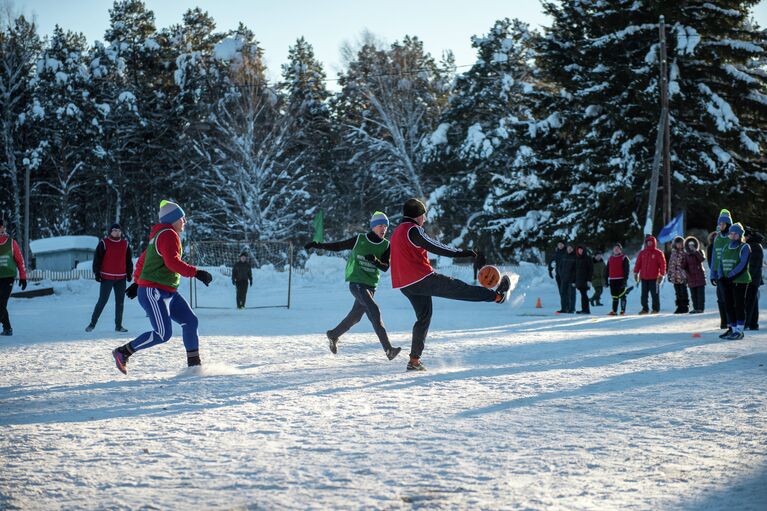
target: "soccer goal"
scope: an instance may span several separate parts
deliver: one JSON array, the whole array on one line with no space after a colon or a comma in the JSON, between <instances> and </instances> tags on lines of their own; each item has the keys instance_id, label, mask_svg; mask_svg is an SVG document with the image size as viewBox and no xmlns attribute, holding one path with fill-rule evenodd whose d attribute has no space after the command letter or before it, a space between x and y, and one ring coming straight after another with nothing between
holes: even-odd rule
<instances>
[{"instance_id":1,"label":"soccer goal","mask_svg":"<svg viewBox=\"0 0 767 511\"><path fill-rule=\"evenodd\" d=\"M291 242L270 241L233 242L201 241L190 241L189 246L189 263L212 273L214 280L208 288L196 279L190 279L190 304L195 308L236 309L236 289L232 282L232 271L241 254L246 254L248 263L252 271L253 283L248 289L245 309L274 308L290 308L293 258L293 247Z\"/></svg>"}]
</instances>

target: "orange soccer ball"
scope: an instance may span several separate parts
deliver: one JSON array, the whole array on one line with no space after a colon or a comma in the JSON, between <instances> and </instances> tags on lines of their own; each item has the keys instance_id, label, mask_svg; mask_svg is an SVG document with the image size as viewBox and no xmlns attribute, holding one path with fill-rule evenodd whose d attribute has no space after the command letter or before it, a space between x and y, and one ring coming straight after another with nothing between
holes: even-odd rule
<instances>
[{"instance_id":1,"label":"orange soccer ball","mask_svg":"<svg viewBox=\"0 0 767 511\"><path fill-rule=\"evenodd\" d=\"M478 280L481 285L486 288L494 288L499 284L501 277L500 272L497 267L490 265L486 265L479 270L478 275Z\"/></svg>"}]
</instances>

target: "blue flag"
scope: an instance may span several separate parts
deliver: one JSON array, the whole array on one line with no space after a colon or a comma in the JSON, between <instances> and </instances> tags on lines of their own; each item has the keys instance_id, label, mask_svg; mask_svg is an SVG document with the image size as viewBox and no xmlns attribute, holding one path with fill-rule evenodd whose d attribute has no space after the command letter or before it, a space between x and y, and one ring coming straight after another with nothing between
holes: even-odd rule
<instances>
[{"instance_id":1,"label":"blue flag","mask_svg":"<svg viewBox=\"0 0 767 511\"><path fill-rule=\"evenodd\" d=\"M683 228L684 220L684 212L681 212L666 225L661 230L657 237L659 243L671 242L676 236L684 237L684 232Z\"/></svg>"}]
</instances>

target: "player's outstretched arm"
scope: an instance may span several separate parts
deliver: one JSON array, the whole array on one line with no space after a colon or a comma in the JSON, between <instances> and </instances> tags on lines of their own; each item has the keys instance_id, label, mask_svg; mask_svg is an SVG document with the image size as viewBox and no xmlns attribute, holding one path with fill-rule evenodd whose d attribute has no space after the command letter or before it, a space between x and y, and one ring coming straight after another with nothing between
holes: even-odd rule
<instances>
[{"instance_id":1,"label":"player's outstretched arm","mask_svg":"<svg viewBox=\"0 0 767 511\"><path fill-rule=\"evenodd\" d=\"M408 231L408 239L415 245L426 250L432 254L454 258L459 257L469 257L476 258L477 254L474 250L462 250L453 248L443 244L429 237L420 226L415 225Z\"/></svg>"}]
</instances>

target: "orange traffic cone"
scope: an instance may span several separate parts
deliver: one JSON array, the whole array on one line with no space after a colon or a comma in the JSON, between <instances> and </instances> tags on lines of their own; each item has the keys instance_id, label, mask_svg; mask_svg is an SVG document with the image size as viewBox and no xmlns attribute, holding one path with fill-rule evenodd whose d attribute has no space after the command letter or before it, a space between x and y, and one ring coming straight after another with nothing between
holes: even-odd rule
<instances>
[{"instance_id":1,"label":"orange traffic cone","mask_svg":"<svg viewBox=\"0 0 767 511\"><path fill-rule=\"evenodd\" d=\"M542 305L541 298L539 297L535 306L535 308L542 308Z\"/></svg>"},{"instance_id":2,"label":"orange traffic cone","mask_svg":"<svg viewBox=\"0 0 767 511\"><path fill-rule=\"evenodd\" d=\"M701 338L701 334L699 333L693 333L692 336L694 338Z\"/></svg>"}]
</instances>

